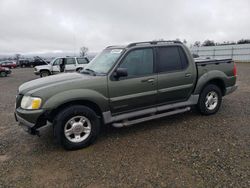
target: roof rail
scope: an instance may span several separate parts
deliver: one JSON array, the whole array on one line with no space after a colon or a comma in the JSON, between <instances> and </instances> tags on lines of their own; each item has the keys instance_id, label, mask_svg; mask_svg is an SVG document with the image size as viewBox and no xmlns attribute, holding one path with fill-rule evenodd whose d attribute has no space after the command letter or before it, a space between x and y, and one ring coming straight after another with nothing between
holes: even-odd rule
<instances>
[{"instance_id":1,"label":"roof rail","mask_svg":"<svg viewBox=\"0 0 250 188\"><path fill-rule=\"evenodd\" d=\"M182 42L177 40L168 40L166 41L153 41L139 42L131 43L128 45L126 46L128 47L132 47L138 45L144 44L148 44L155 45L161 43L173 43L182 44Z\"/></svg>"},{"instance_id":2,"label":"roof rail","mask_svg":"<svg viewBox=\"0 0 250 188\"><path fill-rule=\"evenodd\" d=\"M109 48L116 47L114 46L110 45L112 46L108 46L105 48Z\"/></svg>"},{"instance_id":3,"label":"roof rail","mask_svg":"<svg viewBox=\"0 0 250 188\"><path fill-rule=\"evenodd\" d=\"M123 46L114 45L109 46L105 47L108 49L109 48L121 48Z\"/></svg>"}]
</instances>

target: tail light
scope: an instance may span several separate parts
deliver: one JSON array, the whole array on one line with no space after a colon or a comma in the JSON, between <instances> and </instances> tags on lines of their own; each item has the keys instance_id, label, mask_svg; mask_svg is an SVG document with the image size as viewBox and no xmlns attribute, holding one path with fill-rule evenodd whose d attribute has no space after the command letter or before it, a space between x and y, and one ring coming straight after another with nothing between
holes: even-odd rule
<instances>
[{"instance_id":1,"label":"tail light","mask_svg":"<svg viewBox=\"0 0 250 188\"><path fill-rule=\"evenodd\" d=\"M235 62L234 65L233 72L234 76L237 76L237 68Z\"/></svg>"}]
</instances>

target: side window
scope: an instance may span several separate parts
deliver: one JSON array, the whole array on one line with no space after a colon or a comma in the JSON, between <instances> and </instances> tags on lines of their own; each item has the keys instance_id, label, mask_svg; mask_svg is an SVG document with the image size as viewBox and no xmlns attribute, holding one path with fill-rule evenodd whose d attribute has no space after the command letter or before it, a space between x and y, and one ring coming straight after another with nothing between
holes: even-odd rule
<instances>
[{"instance_id":1,"label":"side window","mask_svg":"<svg viewBox=\"0 0 250 188\"><path fill-rule=\"evenodd\" d=\"M88 64L88 63L87 59L83 58L77 58L78 65L79 64Z\"/></svg>"},{"instance_id":2,"label":"side window","mask_svg":"<svg viewBox=\"0 0 250 188\"><path fill-rule=\"evenodd\" d=\"M153 72L153 50L150 48L146 48L144 49L140 49L131 51L125 58L122 63L121 62L120 68L127 68L128 73L128 77L134 77L146 75L154 73Z\"/></svg>"},{"instance_id":3,"label":"side window","mask_svg":"<svg viewBox=\"0 0 250 188\"><path fill-rule=\"evenodd\" d=\"M184 69L188 67L188 60L186 54L182 48L180 47L178 47L181 60L182 64L182 68Z\"/></svg>"},{"instance_id":4,"label":"side window","mask_svg":"<svg viewBox=\"0 0 250 188\"><path fill-rule=\"evenodd\" d=\"M64 64L69 65L75 64L75 59L73 58L67 58L65 59L66 61L67 62Z\"/></svg>"},{"instance_id":5,"label":"side window","mask_svg":"<svg viewBox=\"0 0 250 188\"><path fill-rule=\"evenodd\" d=\"M171 71L178 70L182 69L182 65L180 56L179 52L178 47L159 47L158 50L158 72L166 72Z\"/></svg>"},{"instance_id":6,"label":"side window","mask_svg":"<svg viewBox=\"0 0 250 188\"><path fill-rule=\"evenodd\" d=\"M58 65L62 63L62 59L60 58L58 59L56 59L53 64L54 65Z\"/></svg>"}]
</instances>

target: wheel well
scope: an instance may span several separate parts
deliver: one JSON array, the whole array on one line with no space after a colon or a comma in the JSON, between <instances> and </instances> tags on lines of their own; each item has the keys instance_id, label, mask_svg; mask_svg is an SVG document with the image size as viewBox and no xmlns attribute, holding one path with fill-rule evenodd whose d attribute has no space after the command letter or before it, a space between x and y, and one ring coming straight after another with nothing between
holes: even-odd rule
<instances>
[{"instance_id":1,"label":"wheel well","mask_svg":"<svg viewBox=\"0 0 250 188\"><path fill-rule=\"evenodd\" d=\"M209 83L208 81L206 85L205 83L205 86L204 85L203 90L204 88L206 86L210 84L213 84L217 86L221 89L222 95L223 97L225 95L226 89L224 81L220 79L212 79L214 80L210 80Z\"/></svg>"},{"instance_id":2,"label":"wheel well","mask_svg":"<svg viewBox=\"0 0 250 188\"><path fill-rule=\"evenodd\" d=\"M78 101L73 101L65 103L59 106L55 109L50 112L49 115L49 121L52 122L53 122L54 119L59 112L68 107L74 105L81 105L86 106L93 110L97 115L98 116L101 118L102 118L102 112L101 110L97 104L93 102L85 100L76 100Z\"/></svg>"},{"instance_id":3,"label":"wheel well","mask_svg":"<svg viewBox=\"0 0 250 188\"><path fill-rule=\"evenodd\" d=\"M78 67L78 68L75 69L77 70L84 69L82 67Z\"/></svg>"},{"instance_id":4,"label":"wheel well","mask_svg":"<svg viewBox=\"0 0 250 188\"><path fill-rule=\"evenodd\" d=\"M41 73L43 71L49 72L50 75L52 73L50 71L45 69L41 69L39 72Z\"/></svg>"}]
</instances>

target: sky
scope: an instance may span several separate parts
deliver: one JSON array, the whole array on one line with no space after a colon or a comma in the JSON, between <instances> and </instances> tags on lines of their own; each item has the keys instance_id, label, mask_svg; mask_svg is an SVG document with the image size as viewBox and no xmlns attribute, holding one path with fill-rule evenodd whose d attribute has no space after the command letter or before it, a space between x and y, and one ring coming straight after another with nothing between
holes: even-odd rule
<instances>
[{"instance_id":1,"label":"sky","mask_svg":"<svg viewBox=\"0 0 250 188\"><path fill-rule=\"evenodd\" d=\"M0 0L0 54L19 53L71 52L79 53L80 46L84 46L88 47L90 52L97 52L109 45L123 45L132 42L162 39L170 40L179 38L187 40L188 44L209 39L217 42L230 41L236 41L242 38L250 38L250 0L208 0L204 1L198 0L102 0L104 1L96 0Z\"/></svg>"}]
</instances>

